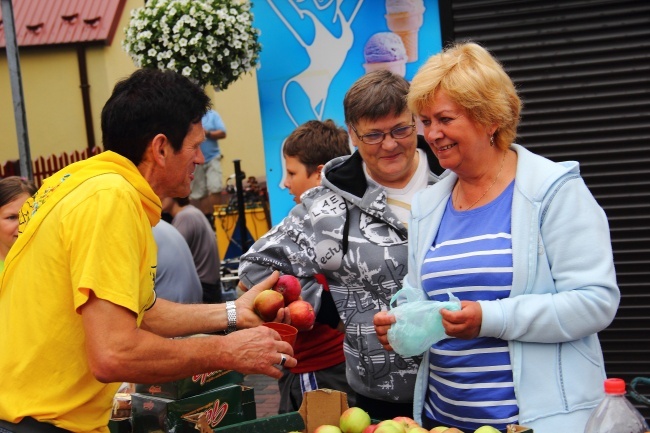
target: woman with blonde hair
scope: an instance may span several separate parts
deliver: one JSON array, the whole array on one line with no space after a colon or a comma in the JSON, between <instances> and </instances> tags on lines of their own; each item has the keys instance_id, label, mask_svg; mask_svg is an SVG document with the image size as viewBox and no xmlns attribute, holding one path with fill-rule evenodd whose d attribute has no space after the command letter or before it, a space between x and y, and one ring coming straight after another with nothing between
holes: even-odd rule
<instances>
[{"instance_id":1,"label":"woman with blonde hair","mask_svg":"<svg viewBox=\"0 0 650 433\"><path fill-rule=\"evenodd\" d=\"M510 423L532 427L536 433L583 431L591 411L603 397L604 361L597 333L607 327L615 317L620 297L615 274L607 218L580 176L578 162L571 161L556 163L535 154L514 143L521 107L515 86L498 61L477 43L460 43L430 58L413 78L408 96L408 106L424 124L424 137L443 167L452 173L414 198L409 226L408 273L402 286L419 294L422 300L447 301L449 291L461 300L460 311L441 310L442 323L447 337L435 343L424 354L415 388L414 417L428 428L445 424L468 432L488 423L503 432ZM391 348L386 333L396 318L382 311L373 318L377 332L386 348Z\"/></svg>"}]
</instances>

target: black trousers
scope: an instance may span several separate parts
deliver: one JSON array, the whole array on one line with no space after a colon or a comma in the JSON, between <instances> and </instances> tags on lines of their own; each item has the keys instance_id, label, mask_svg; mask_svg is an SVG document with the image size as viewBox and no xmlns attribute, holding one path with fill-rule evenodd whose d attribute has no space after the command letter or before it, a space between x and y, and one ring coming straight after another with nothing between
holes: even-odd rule
<instances>
[{"instance_id":1,"label":"black trousers","mask_svg":"<svg viewBox=\"0 0 650 433\"><path fill-rule=\"evenodd\" d=\"M13 423L1 420L0 421L0 433L69 433L69 431L45 422L40 422L30 417L26 417L18 423Z\"/></svg>"}]
</instances>

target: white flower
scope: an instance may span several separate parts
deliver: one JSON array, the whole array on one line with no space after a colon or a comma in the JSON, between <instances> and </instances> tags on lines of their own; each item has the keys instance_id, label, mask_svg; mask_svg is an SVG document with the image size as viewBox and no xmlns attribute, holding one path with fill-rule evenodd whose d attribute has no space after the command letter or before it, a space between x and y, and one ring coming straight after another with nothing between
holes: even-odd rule
<instances>
[{"instance_id":1,"label":"white flower","mask_svg":"<svg viewBox=\"0 0 650 433\"><path fill-rule=\"evenodd\" d=\"M143 7L132 10L129 26L125 30L125 39L121 45L138 67L153 67L177 71L203 85L210 85L223 89L244 73L258 65L258 58L261 47L258 41L259 30L251 26L253 20L248 0L156 0Z\"/></svg>"}]
</instances>

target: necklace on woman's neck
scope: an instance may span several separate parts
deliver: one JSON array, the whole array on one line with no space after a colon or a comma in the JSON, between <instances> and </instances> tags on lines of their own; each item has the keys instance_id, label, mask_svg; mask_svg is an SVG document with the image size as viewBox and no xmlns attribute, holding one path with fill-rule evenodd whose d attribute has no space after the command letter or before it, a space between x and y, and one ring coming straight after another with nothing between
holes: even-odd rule
<instances>
[{"instance_id":1,"label":"necklace on woman's neck","mask_svg":"<svg viewBox=\"0 0 650 433\"><path fill-rule=\"evenodd\" d=\"M469 210L473 208L492 188L496 183L502 171L504 164L505 159L508 151L506 150L504 153L501 163L500 169L491 185L487 188L481 196L468 207L464 210ZM460 188L459 184L457 184L456 189L456 196L455 201L458 206L459 211L463 209L458 203L458 196Z\"/></svg>"}]
</instances>

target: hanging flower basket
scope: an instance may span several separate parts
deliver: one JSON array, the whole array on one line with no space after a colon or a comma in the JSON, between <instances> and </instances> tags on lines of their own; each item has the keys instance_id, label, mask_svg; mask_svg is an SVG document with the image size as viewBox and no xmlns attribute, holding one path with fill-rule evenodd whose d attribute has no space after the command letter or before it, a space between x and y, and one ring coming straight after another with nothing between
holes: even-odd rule
<instances>
[{"instance_id":1,"label":"hanging flower basket","mask_svg":"<svg viewBox=\"0 0 650 433\"><path fill-rule=\"evenodd\" d=\"M202 85L211 85L223 91L234 81L257 65L261 46L258 41L259 30L252 26L253 16L250 10L250 2L243 0L150 0L147 5L132 11L129 25L125 30L125 39L122 43L122 47L131 57L137 67L176 71Z\"/></svg>"}]
</instances>

